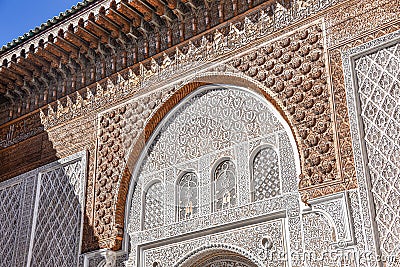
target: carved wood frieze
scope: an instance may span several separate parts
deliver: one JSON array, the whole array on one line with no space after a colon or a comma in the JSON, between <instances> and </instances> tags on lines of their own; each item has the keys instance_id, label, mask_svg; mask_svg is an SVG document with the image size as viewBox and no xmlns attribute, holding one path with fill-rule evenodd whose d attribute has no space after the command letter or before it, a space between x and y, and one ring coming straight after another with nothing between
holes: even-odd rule
<instances>
[{"instance_id":1,"label":"carved wood frieze","mask_svg":"<svg viewBox=\"0 0 400 267\"><path fill-rule=\"evenodd\" d=\"M44 131L44 127L41 122L39 112L36 112L26 117L12 122L0 128L0 148L6 148L27 139L40 133Z\"/></svg>"},{"instance_id":2,"label":"carved wood frieze","mask_svg":"<svg viewBox=\"0 0 400 267\"><path fill-rule=\"evenodd\" d=\"M95 1L76 12L76 8L62 19L58 17L46 23L47 27L43 26L15 40L11 46L0 50L0 104L0 108L11 111L4 121L0 118L1 124L66 96L78 90L101 80L126 68L151 57L176 45L216 26L257 6L266 5L272 9L276 6L275 1L255 0L250 2L237 3L230 1L175 1L170 4L156 0L147 2L106 0Z\"/></svg>"}]
</instances>

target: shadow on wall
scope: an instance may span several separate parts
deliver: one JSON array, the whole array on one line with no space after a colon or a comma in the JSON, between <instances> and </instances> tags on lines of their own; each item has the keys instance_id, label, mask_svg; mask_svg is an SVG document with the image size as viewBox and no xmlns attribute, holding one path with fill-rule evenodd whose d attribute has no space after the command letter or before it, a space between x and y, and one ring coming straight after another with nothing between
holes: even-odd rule
<instances>
[{"instance_id":1,"label":"shadow on wall","mask_svg":"<svg viewBox=\"0 0 400 267\"><path fill-rule=\"evenodd\" d=\"M56 146L54 145L40 120L39 111L21 119L0 126L0 194L1 192L1 185L6 183L12 178L37 169L38 168L44 166L41 170L42 175L38 211L43 207L42 216L38 213L36 228L38 230L42 227L46 227L47 231L53 229L59 230L52 235L57 242L53 244L51 239L46 238L41 241L49 244L47 252L37 251L39 257L44 257L46 253L61 253L61 251L57 251L57 247L63 247L68 250L68 240L64 240L59 236L73 229L67 227L69 218L73 212L67 209L72 205L79 206L78 209L81 210L81 204L86 202L86 194L84 194L83 199L78 201L69 199L65 201L65 197L70 197L68 192L74 190L74 186L66 182L71 173L63 173L66 167L68 171L68 162L61 163L55 162L60 160ZM80 253L94 250L99 248L99 244L98 239L95 234L94 228L90 223L90 217L87 213L86 207L83 207L83 233L81 249ZM68 155L78 151L70 152L72 145L68 147L64 145L63 149L68 150ZM52 167L52 171L47 171L47 164ZM84 146L78 148L75 150L85 150ZM81 168L87 169L88 163ZM0 233L4 226L0 224ZM51 266L63 266L61 265L55 265L48 263ZM84 190L86 190L86 180L84 184ZM54 172L57 172L52 175L46 176ZM40 221L43 214L44 220ZM83 179L87 180L87 174ZM54 206L57 202L60 206ZM86 160L89 160L89 153ZM68 140L61 140L64 142Z\"/></svg>"}]
</instances>

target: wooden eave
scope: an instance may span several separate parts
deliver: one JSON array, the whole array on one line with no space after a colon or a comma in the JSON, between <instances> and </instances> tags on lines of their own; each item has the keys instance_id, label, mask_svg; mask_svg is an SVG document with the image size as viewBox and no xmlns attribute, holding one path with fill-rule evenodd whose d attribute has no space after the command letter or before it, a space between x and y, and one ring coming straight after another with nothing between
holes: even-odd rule
<instances>
[{"instance_id":1,"label":"wooden eave","mask_svg":"<svg viewBox=\"0 0 400 267\"><path fill-rule=\"evenodd\" d=\"M21 91L19 87L23 86L25 80L41 80L41 76L46 75L53 69L67 69L76 68L71 73L80 72L77 68L90 70L82 80L86 83L80 86L87 86L97 80L129 66L168 49L212 27L210 21L225 21L226 16L218 14L227 10L234 10L235 7L223 9L219 12L209 12L209 15L216 16L209 19L206 26L198 30L196 18L210 6L207 0L101 0L97 1L85 0L91 3L87 6L71 13L65 21L61 20L47 29L40 30L36 35L13 47L8 51L0 50L0 82L1 86L0 97L4 96L6 90L17 90L18 95ZM120 65L116 69L114 61L112 69L105 74L103 69L101 75L93 74L93 70L104 68L106 62L95 62L99 60L105 60L106 53L115 53L117 47L119 51L127 48L131 54L128 63L127 52L116 55L123 58L117 59ZM187 35L183 27L187 27L187 23L193 23L192 30ZM226 5L235 5L235 1L214 0ZM259 4L263 2L270 2L274 0L260 0ZM43 90L56 90L53 88L43 88ZM53 81L54 85L64 81ZM38 84L40 88L47 84ZM94 67L95 63L101 65ZM195 19L189 19L191 15ZM187 17L188 21L184 22ZM81 88L73 88L77 90Z\"/></svg>"}]
</instances>

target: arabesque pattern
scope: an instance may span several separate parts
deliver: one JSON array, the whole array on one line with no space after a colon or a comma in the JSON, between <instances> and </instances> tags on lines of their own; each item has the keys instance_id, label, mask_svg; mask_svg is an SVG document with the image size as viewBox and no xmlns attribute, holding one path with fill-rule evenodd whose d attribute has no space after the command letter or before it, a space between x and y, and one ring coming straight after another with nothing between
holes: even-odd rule
<instances>
[{"instance_id":1,"label":"arabesque pattern","mask_svg":"<svg viewBox=\"0 0 400 267\"><path fill-rule=\"evenodd\" d=\"M332 251L332 243L336 241L335 233L334 228L329 222L327 218L321 213L309 213L303 215L303 224L304 232L303 230L304 237L305 251L308 253L312 253L309 257L305 257L305 266L326 267L333 267L338 266L337 259L332 259L333 257L326 257L324 253Z\"/></svg>"},{"instance_id":2,"label":"arabesque pattern","mask_svg":"<svg viewBox=\"0 0 400 267\"><path fill-rule=\"evenodd\" d=\"M208 266L207 256L204 258L188 258L183 265L178 262L203 245L208 244L215 247L219 244L223 244L227 246L235 247L239 247L254 257L258 262L264 264L259 266L277 266L282 267L286 266L284 256L286 252L285 241L284 221L281 219L276 219L254 225L232 229L228 231L203 236L180 242L172 242L169 244L143 250L144 257L143 262L143 267L152 267L154 262L163 263L163 266L182 266L199 267ZM273 249L266 249L261 242L263 238L268 238ZM217 256L222 256L219 260L223 260L223 253ZM244 262L251 266L255 266L248 262ZM173 237L170 241L175 241Z\"/></svg>"},{"instance_id":3,"label":"arabesque pattern","mask_svg":"<svg viewBox=\"0 0 400 267\"><path fill-rule=\"evenodd\" d=\"M163 186L161 182L156 182L149 187L146 193L143 205L144 205L143 229L150 229L156 227L162 226L164 223L164 190Z\"/></svg>"},{"instance_id":4,"label":"arabesque pattern","mask_svg":"<svg viewBox=\"0 0 400 267\"><path fill-rule=\"evenodd\" d=\"M290 209L287 213L295 214L300 200L297 192L295 169L296 163L292 145L288 132L283 123L267 102L251 91L242 87L218 85L210 85L199 88L197 92L184 99L170 114L161 121L157 130L150 139L134 173L137 183L135 187L136 192L132 192L128 231L130 237L132 250L129 255L128 267L140 264L135 249L139 251L141 245L156 244L161 240L169 240L171 247L166 244L164 249L155 245L144 255L143 266L151 266L155 262L169 266L173 266L185 254L208 242L206 235L198 240L194 239L181 245L176 243L176 238L184 238L199 233L213 231L228 225L249 220L249 228L243 233L233 231L230 235L232 240L214 236L214 242L230 243L260 255L262 259L270 257L274 266L283 266L281 259L274 259L272 253L284 253L282 221L268 222L265 231L248 219L257 218L269 213ZM276 173L282 173L286 186L282 194L252 203L250 185L252 157L267 147L273 147L277 150L265 156L271 156L271 163L276 165L274 185L280 185L280 177ZM176 188L177 181L186 174L198 176L199 203L200 211L198 215L186 220L175 221L176 202L174 198L181 187ZM137 220L144 214L146 223L156 217L162 204L164 208L164 224L141 229L137 227L141 223ZM153 192L157 199L165 199L164 203L148 202L139 192L145 191L149 184L149 191ZM274 251L270 253L262 247L261 241L274 244ZM278 155L286 157L286 163L278 166ZM153 191L151 185L160 184L160 180L164 185ZM264 160L255 162L257 167L263 164ZM298 227L293 227L293 232L298 231ZM295 222L300 225L300 219ZM144 204L146 210L141 209ZM235 229L244 225L237 225Z\"/></svg>"},{"instance_id":5,"label":"arabesque pattern","mask_svg":"<svg viewBox=\"0 0 400 267\"><path fill-rule=\"evenodd\" d=\"M250 267L250 265L243 263L234 261L224 260L220 260L220 261L208 264L204 267Z\"/></svg>"},{"instance_id":6,"label":"arabesque pattern","mask_svg":"<svg viewBox=\"0 0 400 267\"><path fill-rule=\"evenodd\" d=\"M143 140L142 131L146 128L146 124L163 104L170 98L176 97L175 92L195 79L195 73L188 75L185 81L173 82L173 80L189 70L198 70L198 74L208 71L204 64L246 45L257 39L267 35L268 30L264 27L271 22L268 12L260 9L255 20L244 19L239 29L233 24L229 26L229 31L223 34L218 29L209 38L205 38L195 44L190 42L183 50L177 49L173 58L166 54L159 60L151 60L148 65L139 65L137 71L132 69L123 76L119 75L113 79L108 79L87 91L85 98L78 94L76 103L67 100L67 105L60 102L57 108L50 106L41 116L44 126L51 127L66 119L72 109L74 117L93 108L100 108L140 90L150 90L154 84L165 85L169 80L173 83L159 90L154 90L149 94L131 101L101 114L99 118L98 153L96 166L96 197L94 207L96 232L104 242L100 246L119 247L120 243L112 241L104 236L106 232L121 233L123 218L114 211L110 212L114 207L113 203L118 202L117 209L122 210L124 201L123 196L130 176L124 173L124 168L132 168L125 165L130 154L139 153ZM334 149L340 145L333 132L335 125L334 106L328 82L327 62L322 21L317 21L307 26L295 31L273 42L266 41L263 46L231 60L220 67L224 72L237 75L241 73L244 82L249 81L253 84L259 82L264 85L265 92L275 105L286 117L296 136L302 164L300 180L300 186L304 200L339 191L356 187L355 176L344 177L339 169L341 162ZM341 147L345 158L351 158L352 150ZM354 165L348 160L344 169L350 174ZM102 217L103 214L111 214L115 218ZM341 134L346 135L346 128L342 128ZM113 189L122 194L113 194ZM158 161L168 164L166 160ZM95 88L96 94L91 93ZM121 181L125 186L120 187Z\"/></svg>"},{"instance_id":7,"label":"arabesque pattern","mask_svg":"<svg viewBox=\"0 0 400 267\"><path fill-rule=\"evenodd\" d=\"M361 106L361 116L364 127L366 149L368 156L368 165L372 187L373 197L376 210L376 221L378 225L381 249L384 256L389 256L399 250L400 237L400 165L399 161L400 155L400 143L399 139L400 125L400 42L388 47L362 57L355 61L355 67Z\"/></svg>"}]
</instances>

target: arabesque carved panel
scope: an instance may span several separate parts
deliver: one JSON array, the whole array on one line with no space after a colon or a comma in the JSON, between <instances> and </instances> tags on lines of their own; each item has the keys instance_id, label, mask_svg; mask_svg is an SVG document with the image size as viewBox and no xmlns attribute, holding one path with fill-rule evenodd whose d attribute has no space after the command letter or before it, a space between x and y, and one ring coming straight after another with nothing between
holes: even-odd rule
<instances>
[{"instance_id":1,"label":"arabesque carved panel","mask_svg":"<svg viewBox=\"0 0 400 267\"><path fill-rule=\"evenodd\" d=\"M373 196L376 212L376 219L380 241L380 245L384 256L391 255L400 249L398 245L400 241L399 237L400 221L399 209L400 205L400 188L398 180L400 173L400 167L399 163L400 151L399 135L400 131L400 44L398 40L394 45L381 49L376 52L363 56L355 60L355 67L361 110L361 117L363 122L364 128L366 150L368 157L368 165L372 188Z\"/></svg>"},{"instance_id":2,"label":"arabesque carved panel","mask_svg":"<svg viewBox=\"0 0 400 267\"><path fill-rule=\"evenodd\" d=\"M268 222L240 228L216 234L208 235L186 241L172 243L172 244L150 249L145 249L143 253L144 258L143 262L145 267L152 267L154 263L159 263L163 266L175 266L184 256L189 255L198 248L207 245L211 247L213 243L217 249L220 243L227 247L231 246L242 249L255 258L261 263L276 266L287 266L284 257L277 257L277 255L285 255L286 250L285 241L284 222L280 219ZM264 246L268 246L267 250Z\"/></svg>"},{"instance_id":3,"label":"arabesque carved panel","mask_svg":"<svg viewBox=\"0 0 400 267\"><path fill-rule=\"evenodd\" d=\"M329 84L329 72L326 67L325 42L322 24L315 24L296 31L272 43L267 43L259 48L234 59L229 62L230 66L264 85L267 94L277 102L276 106L284 112L296 136L302 163L302 172L299 185L303 195L304 200L322 195L322 191L337 191L328 187L336 186L350 189L355 186L354 181L344 181L338 168L338 156L335 151L338 141L334 133L333 98Z\"/></svg>"},{"instance_id":4,"label":"arabesque carved panel","mask_svg":"<svg viewBox=\"0 0 400 267\"><path fill-rule=\"evenodd\" d=\"M293 146L283 121L261 97L248 89L240 87L224 85L209 85L203 87L182 101L161 123L145 148L133 176L136 182L130 197L129 234L132 248L166 239L172 239L178 236L182 236L245 220L249 220L263 215L288 209L293 216L298 215L299 196L296 187L291 186L296 180L295 170L298 162L293 151ZM181 173L196 173L199 178L198 188L200 197L200 215L184 220L173 221L176 202L173 197L178 193L180 188L175 186L181 178ZM161 212L166 215L164 224L155 224L150 227L142 229L137 228L138 220L144 211L144 223L151 223L155 220L146 220L148 214L159 210L159 206L147 203L146 198L142 199L140 191L146 192L147 185L160 184L160 180L166 187L159 187L155 199L166 199ZM259 186L266 187L273 181L272 189L278 191L254 202L251 201L251 164L260 169L263 163L271 164L273 169L273 177L259 178L265 174L257 174ZM272 161L251 163L254 158L249 155L258 155L271 157ZM129 256L129 265L139 264L137 254L132 252ZM278 173L285 177L288 185L282 193L280 187L281 182ZM278 160L278 153L287 156L287 164L280 166ZM272 146L276 148L273 153L259 154ZM145 207L150 207L151 211L142 210L140 206L143 200ZM168 261L175 262L177 257L171 257ZM273 259L282 264L281 259ZM266 174L271 173L267 168ZM159 261L155 258L153 263ZM275 242L276 238L270 238Z\"/></svg>"},{"instance_id":5,"label":"arabesque carved panel","mask_svg":"<svg viewBox=\"0 0 400 267\"><path fill-rule=\"evenodd\" d=\"M99 196L96 200L95 209L96 218L95 222L96 230L101 237L107 232L119 233L123 226L115 223L115 218L105 215L101 217L96 215L106 214L117 195L113 193L119 186L121 176L129 176L123 168L131 155L138 155L151 132L143 134L148 122L157 116L157 110L169 99L174 97L181 87L202 76L202 71L206 77L208 71L223 71L253 86L259 84L265 95L285 117L295 136L301 158L300 187L304 200L339 191L356 187L355 177L351 171L353 165L348 161L341 161L345 157L351 157L352 150L344 148L334 133L336 125L332 92L329 84L325 42L322 21L317 21L309 25L289 33L273 42L266 42L262 45L224 63L201 70L195 75L189 76L183 81L167 86L119 106L100 115L98 156L97 189ZM200 154L195 150L186 150L195 154L189 155L184 150L174 156L168 151L159 152L160 158L147 160L154 163L153 167L161 169L180 159L188 159ZM150 69L142 68L143 83L151 86L152 82L157 82L164 71L167 75L168 64L179 64L167 58L162 64L167 64L163 69L154 60ZM229 50L233 48L228 43L229 39L216 32L213 49L219 51L218 47ZM177 51L184 63L189 56L204 55L200 47L192 47L186 54ZM204 125L212 125L210 129L202 128L200 132L208 132L212 136L219 136L215 131L220 127L203 120ZM109 80L109 87L115 90L121 86L126 88L131 80L125 80L118 84L114 84ZM226 144L205 139L204 148ZM250 31L256 24L246 20L244 32ZM191 61L182 65L182 70L196 63ZM345 152L342 156L335 153L339 146ZM258 129L250 124L248 131L253 132ZM197 144L195 139L187 139L190 145ZM232 26L230 35L234 35L235 31L240 31ZM169 133L170 139L175 136L176 129ZM218 140L229 140L230 136L222 136ZM263 24L266 18L260 17L258 23ZM138 85L137 76L132 76L132 80ZM233 42L240 40L236 37L229 40ZM196 130L187 128L185 133ZM125 189L128 178L124 177ZM116 242L111 246L119 246ZM344 133L349 128L343 128ZM160 164L167 164L162 168ZM287 174L281 174L284 178ZM123 220L118 218L119 223Z\"/></svg>"}]
</instances>

